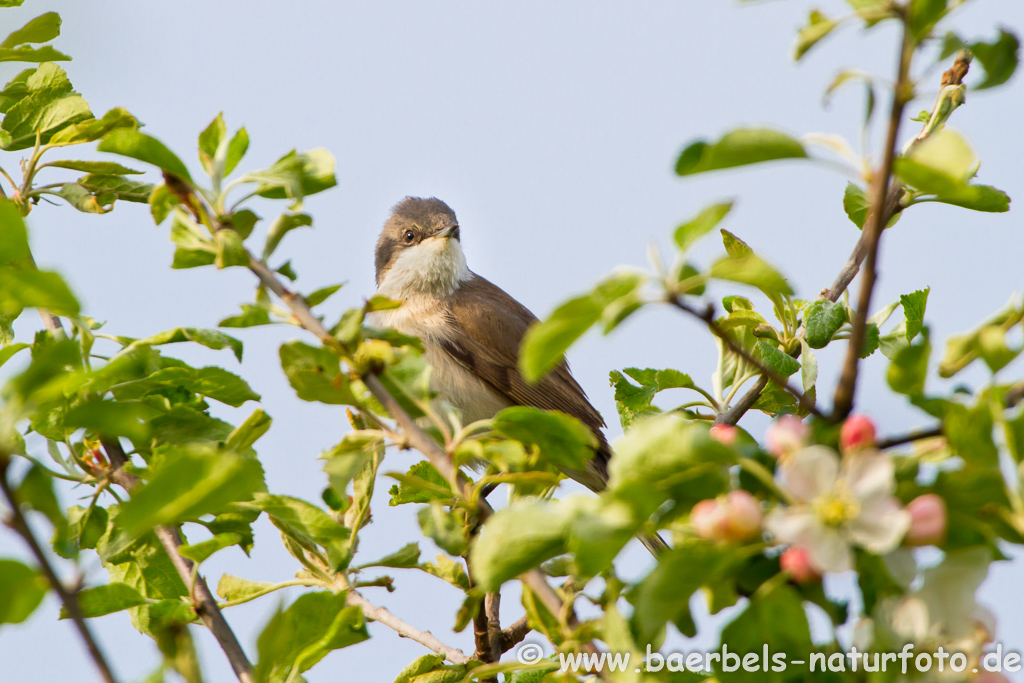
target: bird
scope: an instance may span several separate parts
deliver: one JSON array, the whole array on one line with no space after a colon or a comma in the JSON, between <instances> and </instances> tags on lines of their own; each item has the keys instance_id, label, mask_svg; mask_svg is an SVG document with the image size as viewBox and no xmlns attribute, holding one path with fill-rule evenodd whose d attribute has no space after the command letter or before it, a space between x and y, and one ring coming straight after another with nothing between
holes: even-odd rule
<instances>
[{"instance_id":1,"label":"bird","mask_svg":"<svg viewBox=\"0 0 1024 683\"><path fill-rule=\"evenodd\" d=\"M594 433L598 446L584 470L561 468L565 474L595 492L603 491L608 481L607 465L613 453L603 431L605 423L573 376L565 359L536 383L527 382L518 369L519 350L525 334L537 318L526 307L496 285L469 269L462 247L460 226L453 210L438 198L409 197L396 204L382 229L375 250L376 295L400 302L400 307L372 312L367 322L376 327L390 328L421 340L427 362L432 366L431 389L439 398L459 410L465 423L492 418L502 409L513 406L528 406L565 413L579 420ZM656 556L668 547L657 534L640 534L640 540Z\"/></svg>"}]
</instances>

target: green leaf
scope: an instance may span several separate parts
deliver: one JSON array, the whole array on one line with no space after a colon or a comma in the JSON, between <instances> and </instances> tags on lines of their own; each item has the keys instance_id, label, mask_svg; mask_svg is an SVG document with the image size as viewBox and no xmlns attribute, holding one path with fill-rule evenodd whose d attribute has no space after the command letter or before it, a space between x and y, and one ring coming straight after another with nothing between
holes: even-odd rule
<instances>
[{"instance_id":1,"label":"green leaf","mask_svg":"<svg viewBox=\"0 0 1024 683\"><path fill-rule=\"evenodd\" d=\"M92 117L66 127L53 135L49 142L50 145L61 146L76 144L98 140L112 130L119 128L136 128L140 125L137 119L126 110L122 108L114 108L106 112L102 118L98 119ZM107 162L89 162L93 163L109 163Z\"/></svg>"},{"instance_id":2,"label":"green leaf","mask_svg":"<svg viewBox=\"0 0 1024 683\"><path fill-rule=\"evenodd\" d=\"M4 596L0 603L0 623L22 623L34 612L45 596L49 588L47 581L39 572L15 560L0 559L0 596Z\"/></svg>"},{"instance_id":3,"label":"green leaf","mask_svg":"<svg viewBox=\"0 0 1024 683\"><path fill-rule=\"evenodd\" d=\"M906 337L907 341L912 341L922 329L925 310L930 287L923 290L919 290L907 295L901 295L900 299L903 309L906 322Z\"/></svg>"},{"instance_id":4,"label":"green leaf","mask_svg":"<svg viewBox=\"0 0 1024 683\"><path fill-rule=\"evenodd\" d=\"M1000 85L1008 81L1015 71L1019 60L1018 54L1020 46L1019 40L1013 33L1001 28L997 39L991 43L981 42L975 42L970 45L970 51L985 70L985 77L982 82L975 86L976 91Z\"/></svg>"},{"instance_id":5,"label":"green leaf","mask_svg":"<svg viewBox=\"0 0 1024 683\"><path fill-rule=\"evenodd\" d=\"M286 234L295 228L312 225L312 217L307 214L301 213L283 213L277 218L269 229L261 261L266 262L269 257L276 249L280 242Z\"/></svg>"},{"instance_id":6,"label":"green leaf","mask_svg":"<svg viewBox=\"0 0 1024 683\"><path fill-rule=\"evenodd\" d=\"M763 340L758 340L752 354L753 358L776 375L784 378L788 377L801 369L800 363L791 356Z\"/></svg>"},{"instance_id":7,"label":"green leaf","mask_svg":"<svg viewBox=\"0 0 1024 683\"><path fill-rule=\"evenodd\" d=\"M421 528L424 534L430 538L443 550L454 556L460 556L465 554L469 541L463 521L451 511L447 510L440 502L432 501L429 506L420 509L417 516Z\"/></svg>"},{"instance_id":8,"label":"green leaf","mask_svg":"<svg viewBox=\"0 0 1024 683\"><path fill-rule=\"evenodd\" d=\"M216 400L233 407L238 407L247 401L259 401L261 397L253 391L245 381L236 375L219 367L211 367L195 368L183 366L164 368L153 373L144 379L120 385L120 398L145 396L165 388L180 388Z\"/></svg>"},{"instance_id":9,"label":"green leaf","mask_svg":"<svg viewBox=\"0 0 1024 683\"><path fill-rule=\"evenodd\" d=\"M198 140L199 156L202 165L207 174L214 176L214 167L213 160L216 154L221 141L226 134L226 126L221 112L216 117L199 136Z\"/></svg>"},{"instance_id":10,"label":"green leaf","mask_svg":"<svg viewBox=\"0 0 1024 683\"><path fill-rule=\"evenodd\" d=\"M93 117L86 102L73 88L64 71L55 64L48 62L43 64L26 79L26 94L9 108L0 126L10 137L2 147L8 151L24 149L35 145L38 133L40 141L45 145L59 129Z\"/></svg>"},{"instance_id":11,"label":"green leaf","mask_svg":"<svg viewBox=\"0 0 1024 683\"><path fill-rule=\"evenodd\" d=\"M597 285L589 294L572 299L559 306L547 320L533 324L525 335L520 349L519 368L528 382L535 382L560 363L569 347L582 335L605 316L611 314L615 325L622 319L615 314L622 310L621 303L634 301L638 290L644 281L643 277L635 273L626 272L611 276Z\"/></svg>"},{"instance_id":12,"label":"green leaf","mask_svg":"<svg viewBox=\"0 0 1024 683\"><path fill-rule=\"evenodd\" d=\"M717 279L732 281L756 287L770 297L778 294L791 295L793 291L786 280L778 271L755 255L751 254L740 258L726 257L715 262L711 267L710 276Z\"/></svg>"},{"instance_id":13,"label":"green leaf","mask_svg":"<svg viewBox=\"0 0 1024 683\"><path fill-rule=\"evenodd\" d=\"M279 350L282 367L289 381L299 398L308 401L317 401L329 404L340 404L357 405L356 399L350 388L348 376L341 371L339 358L328 349L321 347L314 347L299 341L284 343Z\"/></svg>"},{"instance_id":14,"label":"green leaf","mask_svg":"<svg viewBox=\"0 0 1024 683\"><path fill-rule=\"evenodd\" d=\"M732 652L743 653L756 652L763 648L772 653L785 653L787 662L807 660L812 648L811 636L802 598L793 587L787 584L782 584L765 593L757 592L751 599L746 609L722 630L721 641ZM716 675L723 683L744 682L778 682L792 680L785 671L749 671L737 666L734 672L720 670Z\"/></svg>"},{"instance_id":15,"label":"green leaf","mask_svg":"<svg viewBox=\"0 0 1024 683\"><path fill-rule=\"evenodd\" d=\"M54 190L48 191L51 193L64 199L72 206L82 212L100 214L108 212L110 210L100 205L96 197L88 189L77 183L67 183Z\"/></svg>"},{"instance_id":16,"label":"green leaf","mask_svg":"<svg viewBox=\"0 0 1024 683\"><path fill-rule=\"evenodd\" d=\"M249 145L249 139L246 129L243 127L237 131L228 144L227 153L225 161L224 175L227 176L235 169L240 161L244 157Z\"/></svg>"},{"instance_id":17,"label":"green leaf","mask_svg":"<svg viewBox=\"0 0 1024 683\"><path fill-rule=\"evenodd\" d=\"M197 328L187 328L179 327L143 339L133 340L118 355L127 355L139 347L148 346L155 346L173 343L188 342L193 342L214 350L230 348L237 359L242 360L243 345L241 341L216 330Z\"/></svg>"},{"instance_id":18,"label":"green leaf","mask_svg":"<svg viewBox=\"0 0 1024 683\"><path fill-rule=\"evenodd\" d=\"M274 583L252 581L228 574L222 574L217 586L217 593L224 601L234 601L243 600L259 594L264 593L275 587Z\"/></svg>"},{"instance_id":19,"label":"green leaf","mask_svg":"<svg viewBox=\"0 0 1024 683\"><path fill-rule=\"evenodd\" d=\"M319 289L304 297L309 306L316 306L324 301L340 289L344 284L338 284Z\"/></svg>"},{"instance_id":20,"label":"green leaf","mask_svg":"<svg viewBox=\"0 0 1024 683\"><path fill-rule=\"evenodd\" d=\"M51 46L48 45L34 48L34 47L25 46L17 48L0 48L0 62L18 62L41 63L50 63L58 61L70 61L71 57L57 50Z\"/></svg>"},{"instance_id":21,"label":"green leaf","mask_svg":"<svg viewBox=\"0 0 1024 683\"><path fill-rule=\"evenodd\" d=\"M226 447L239 453L243 453L252 447L259 438L269 430L273 419L261 409L256 409L244 422L231 432L225 442Z\"/></svg>"},{"instance_id":22,"label":"green leaf","mask_svg":"<svg viewBox=\"0 0 1024 683\"><path fill-rule=\"evenodd\" d=\"M849 218L858 228L862 229L867 219L868 214L870 210L870 203L865 190L852 182L848 182L845 189L843 201L843 208Z\"/></svg>"},{"instance_id":23,"label":"green leaf","mask_svg":"<svg viewBox=\"0 0 1024 683\"><path fill-rule=\"evenodd\" d=\"M95 161L60 160L48 162L44 165L49 166L97 174L107 175L140 174L144 172L140 171L134 170L113 162Z\"/></svg>"},{"instance_id":24,"label":"green leaf","mask_svg":"<svg viewBox=\"0 0 1024 683\"><path fill-rule=\"evenodd\" d=\"M29 263L30 252L27 235L27 230L23 218L13 202L6 199L0 199L0 266L15 265L25 265Z\"/></svg>"},{"instance_id":25,"label":"green leaf","mask_svg":"<svg viewBox=\"0 0 1024 683\"><path fill-rule=\"evenodd\" d=\"M250 260L249 254L243 243L240 235L233 230L227 229L217 230L214 236L217 249L214 264L220 269L239 266L248 267Z\"/></svg>"},{"instance_id":26,"label":"green leaf","mask_svg":"<svg viewBox=\"0 0 1024 683\"><path fill-rule=\"evenodd\" d=\"M443 580L464 591L470 590L470 580L461 563L443 554L439 554L435 557L436 563L425 563L419 566L420 569Z\"/></svg>"},{"instance_id":27,"label":"green leaf","mask_svg":"<svg viewBox=\"0 0 1024 683\"><path fill-rule=\"evenodd\" d=\"M909 7L908 26L913 37L918 40L924 39L945 12L947 0L910 0Z\"/></svg>"},{"instance_id":28,"label":"green leaf","mask_svg":"<svg viewBox=\"0 0 1024 683\"><path fill-rule=\"evenodd\" d=\"M58 315L77 316L81 310L79 304L70 290L59 275L52 272L32 270L16 270L12 268L0 268L0 312L12 315L24 308L37 308L46 309Z\"/></svg>"},{"instance_id":29,"label":"green leaf","mask_svg":"<svg viewBox=\"0 0 1024 683\"><path fill-rule=\"evenodd\" d=\"M965 140L947 128L931 135L913 149L910 155L896 160L894 166L895 173L907 184L925 195L934 195L936 201L984 212L1004 212L1009 210L1010 198L1003 192L991 186L968 184L977 169L977 159Z\"/></svg>"},{"instance_id":30,"label":"green leaf","mask_svg":"<svg viewBox=\"0 0 1024 683\"><path fill-rule=\"evenodd\" d=\"M816 299L806 310L804 315L806 332L806 339L809 346L814 349L824 348L832 339L835 334L847 320L847 312L845 306L830 301L826 299Z\"/></svg>"},{"instance_id":31,"label":"green leaf","mask_svg":"<svg viewBox=\"0 0 1024 683\"><path fill-rule=\"evenodd\" d=\"M319 148L300 154L292 151L282 157L267 169L247 174L242 177L242 182L253 182L257 184L257 191L261 196L271 198L287 198L295 200L295 209L304 197L320 192L336 185L334 157L324 149Z\"/></svg>"},{"instance_id":32,"label":"green leaf","mask_svg":"<svg viewBox=\"0 0 1024 683\"><path fill-rule=\"evenodd\" d=\"M727 545L714 545L702 542L691 542L664 553L651 573L638 583L628 598L635 608L632 620L640 642L650 642L655 640L668 621L674 623L684 635L694 636L695 628L689 606L691 597L700 587L720 578L734 569L741 556L738 548Z\"/></svg>"},{"instance_id":33,"label":"green leaf","mask_svg":"<svg viewBox=\"0 0 1024 683\"><path fill-rule=\"evenodd\" d=\"M516 501L487 519L470 549L470 563L476 583L483 591L492 592L498 589L502 583L517 576L549 559L565 552L568 531L573 515L571 509L557 501L527 500Z\"/></svg>"},{"instance_id":34,"label":"green leaf","mask_svg":"<svg viewBox=\"0 0 1024 683\"><path fill-rule=\"evenodd\" d=\"M799 31L794 51L794 60L800 60L804 54L830 33L838 24L817 10L811 10L809 17L808 24Z\"/></svg>"},{"instance_id":35,"label":"green leaf","mask_svg":"<svg viewBox=\"0 0 1024 683\"><path fill-rule=\"evenodd\" d=\"M225 222L231 226L243 240L248 238L251 234L256 224L261 218L250 210L244 209L235 212L225 219Z\"/></svg>"},{"instance_id":36,"label":"green leaf","mask_svg":"<svg viewBox=\"0 0 1024 683\"><path fill-rule=\"evenodd\" d=\"M6 39L0 42L0 48L11 48L30 43L43 43L60 36L61 18L57 12L48 12L33 19L24 26L8 35Z\"/></svg>"},{"instance_id":37,"label":"green leaf","mask_svg":"<svg viewBox=\"0 0 1024 683\"><path fill-rule=\"evenodd\" d=\"M112 131L101 141L97 148L100 151L123 155L147 163L154 165L166 172L185 180L191 183L191 177L186 167L179 158L160 141L136 130L120 128Z\"/></svg>"},{"instance_id":38,"label":"green leaf","mask_svg":"<svg viewBox=\"0 0 1024 683\"><path fill-rule=\"evenodd\" d=\"M496 432L507 438L515 439L528 447L536 447L544 457L555 465L580 470L593 458L598 444L593 432L577 419L559 411L546 411L526 406L514 406L503 410L496 415L493 427Z\"/></svg>"},{"instance_id":39,"label":"green leaf","mask_svg":"<svg viewBox=\"0 0 1024 683\"><path fill-rule=\"evenodd\" d=\"M684 252L701 237L714 228L729 212L733 208L734 202L724 202L707 207L691 220L677 227L674 234L674 239L680 251Z\"/></svg>"},{"instance_id":40,"label":"green leaf","mask_svg":"<svg viewBox=\"0 0 1024 683\"><path fill-rule=\"evenodd\" d=\"M942 430L953 452L963 458L969 464L992 468L999 467L999 452L993 440L993 432L994 422L991 409L987 401L981 400L974 407L968 407L954 403L948 403L944 412ZM995 500L978 501L982 505Z\"/></svg>"},{"instance_id":41,"label":"green leaf","mask_svg":"<svg viewBox=\"0 0 1024 683\"><path fill-rule=\"evenodd\" d=\"M100 435L110 437L126 436L136 443L144 441L149 435L147 419L154 416L154 411L141 404L126 403L106 400L89 400L73 406L64 414L64 427L75 428L85 428L93 431Z\"/></svg>"},{"instance_id":42,"label":"green leaf","mask_svg":"<svg viewBox=\"0 0 1024 683\"><path fill-rule=\"evenodd\" d=\"M217 551L239 543L242 539L241 535L229 532L215 535L214 537L203 542L181 546L179 549L180 554L198 564L200 564Z\"/></svg>"},{"instance_id":43,"label":"green leaf","mask_svg":"<svg viewBox=\"0 0 1024 683\"><path fill-rule=\"evenodd\" d=\"M724 469L736 460L731 449L710 437L707 425L685 420L673 413L639 420L615 445L615 455L609 463L609 490L618 498L629 503L641 520L647 517L670 496L677 496L679 504L690 499L695 504L694 494L702 498L713 497L726 482ZM697 477L698 473L708 473L708 478L702 480Z\"/></svg>"},{"instance_id":44,"label":"green leaf","mask_svg":"<svg viewBox=\"0 0 1024 683\"><path fill-rule=\"evenodd\" d=\"M727 230L722 229L721 232L723 240L723 244L726 250L728 256L735 258L742 258L753 254L753 250L742 240Z\"/></svg>"},{"instance_id":45,"label":"green leaf","mask_svg":"<svg viewBox=\"0 0 1024 683\"><path fill-rule=\"evenodd\" d=\"M287 496L256 493L252 501L244 504L244 507L265 512L277 528L285 535L309 547L319 545L329 549L348 538L350 532L320 508L300 499Z\"/></svg>"},{"instance_id":46,"label":"green leaf","mask_svg":"<svg viewBox=\"0 0 1024 683\"><path fill-rule=\"evenodd\" d=\"M808 154L799 141L785 134L767 129L743 129L729 132L713 145L701 140L693 143L681 153L676 165L676 173L681 176L781 159L796 158L807 158Z\"/></svg>"},{"instance_id":47,"label":"green leaf","mask_svg":"<svg viewBox=\"0 0 1024 683\"><path fill-rule=\"evenodd\" d=\"M325 590L302 595L284 611L278 611L259 635L257 644L259 660L255 668L255 680L261 682L296 681L302 679L297 675L313 667L331 651L349 646L369 638L360 606L345 607L345 593L335 594Z\"/></svg>"},{"instance_id":48,"label":"green leaf","mask_svg":"<svg viewBox=\"0 0 1024 683\"><path fill-rule=\"evenodd\" d=\"M801 376L801 382L804 393L814 390L818 374L818 366L817 361L810 346L804 341L800 358Z\"/></svg>"},{"instance_id":49,"label":"green leaf","mask_svg":"<svg viewBox=\"0 0 1024 683\"><path fill-rule=\"evenodd\" d=\"M623 374L616 371L610 372L610 381L615 390L614 397L623 427L628 428L637 418L658 413L659 409L651 406L654 396L661 391L674 388L696 388L689 376L675 370L663 370L626 368L623 373L640 383L639 387L630 382Z\"/></svg>"},{"instance_id":50,"label":"green leaf","mask_svg":"<svg viewBox=\"0 0 1024 683\"><path fill-rule=\"evenodd\" d=\"M84 617L88 618L97 617L145 604L149 601L133 587L127 584L116 582L83 590L76 595ZM66 608L61 607L59 619L69 618Z\"/></svg>"},{"instance_id":51,"label":"green leaf","mask_svg":"<svg viewBox=\"0 0 1024 683\"><path fill-rule=\"evenodd\" d=\"M426 503L436 500L442 502L449 502L454 496L450 483L428 461L422 461L413 465L405 476L390 472L389 475L400 480L401 484L393 486L389 491L391 497L389 505L393 506L410 503Z\"/></svg>"},{"instance_id":52,"label":"green leaf","mask_svg":"<svg viewBox=\"0 0 1024 683\"><path fill-rule=\"evenodd\" d=\"M122 505L124 527L128 533L137 536L157 525L167 525L195 519L205 514L217 513L230 503L251 500L254 494L265 489L262 467L255 459L211 447L195 446L169 446L163 453L163 458L154 466L149 481L132 492L132 498Z\"/></svg>"},{"instance_id":53,"label":"green leaf","mask_svg":"<svg viewBox=\"0 0 1024 683\"><path fill-rule=\"evenodd\" d=\"M890 364L887 373L887 380L890 387L895 392L911 396L917 396L923 392L927 373L928 361L931 347L928 338L926 327L923 331L923 338L920 344L907 346L897 351Z\"/></svg>"},{"instance_id":54,"label":"green leaf","mask_svg":"<svg viewBox=\"0 0 1024 683\"><path fill-rule=\"evenodd\" d=\"M147 203L154 188L152 184L146 183L116 175L90 174L79 179L78 183L95 195L98 203L102 205L110 205L117 199L139 203Z\"/></svg>"},{"instance_id":55,"label":"green leaf","mask_svg":"<svg viewBox=\"0 0 1024 683\"><path fill-rule=\"evenodd\" d=\"M268 310L264 307L258 305L248 304L242 304L242 314L236 316L232 316L225 318L218 323L218 327L237 328L241 328L272 324Z\"/></svg>"},{"instance_id":56,"label":"green leaf","mask_svg":"<svg viewBox=\"0 0 1024 683\"><path fill-rule=\"evenodd\" d=\"M371 567L406 568L416 568L419 564L420 550L418 544L414 542L405 545L400 549L378 560L359 565L359 569Z\"/></svg>"}]
</instances>

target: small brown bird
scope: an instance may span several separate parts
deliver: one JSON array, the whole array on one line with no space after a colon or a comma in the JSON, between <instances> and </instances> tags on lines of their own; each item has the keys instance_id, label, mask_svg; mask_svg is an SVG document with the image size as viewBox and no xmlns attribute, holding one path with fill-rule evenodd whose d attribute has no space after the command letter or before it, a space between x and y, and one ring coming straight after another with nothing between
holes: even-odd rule
<instances>
[{"instance_id":1,"label":"small brown bird","mask_svg":"<svg viewBox=\"0 0 1024 683\"><path fill-rule=\"evenodd\" d=\"M431 387L441 399L458 409L467 423L490 418L507 406L522 405L561 411L576 418L592 430L600 446L584 471L564 469L565 473L597 493L604 489L607 481L607 464L612 452L603 433L604 421L573 377L565 360L535 384L529 384L518 371L519 347L528 328L537 319L529 310L497 286L469 270L461 245L460 229L454 212L442 200L407 197L395 206L380 235L375 252L377 294L403 303L400 308L373 313L370 323L422 339L426 357L433 369ZM660 537L644 535L640 539L655 554L666 547Z\"/></svg>"}]
</instances>

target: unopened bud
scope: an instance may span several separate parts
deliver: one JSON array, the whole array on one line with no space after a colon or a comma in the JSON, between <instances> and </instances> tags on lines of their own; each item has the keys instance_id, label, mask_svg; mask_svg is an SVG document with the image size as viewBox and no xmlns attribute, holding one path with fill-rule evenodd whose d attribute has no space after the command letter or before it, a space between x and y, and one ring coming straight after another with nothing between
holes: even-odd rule
<instances>
[{"instance_id":1,"label":"unopened bud","mask_svg":"<svg viewBox=\"0 0 1024 683\"><path fill-rule=\"evenodd\" d=\"M733 425L722 424L712 425L709 432L711 437L724 444L730 446L734 444L740 431Z\"/></svg>"},{"instance_id":2,"label":"unopened bud","mask_svg":"<svg viewBox=\"0 0 1024 683\"><path fill-rule=\"evenodd\" d=\"M805 549L800 547L790 547L785 550L780 557L780 565L782 570L788 573L794 582L799 583L806 583L820 578L820 574L814 567L811 561L809 552Z\"/></svg>"},{"instance_id":3,"label":"unopened bud","mask_svg":"<svg viewBox=\"0 0 1024 683\"><path fill-rule=\"evenodd\" d=\"M809 435L809 427L798 418L792 415L784 415L767 427L765 436L766 448L771 455L777 458L782 458L800 449L804 446Z\"/></svg>"},{"instance_id":4,"label":"unopened bud","mask_svg":"<svg viewBox=\"0 0 1024 683\"><path fill-rule=\"evenodd\" d=\"M857 414L851 416L843 423L840 433L840 450L844 453L849 453L873 447L876 439L876 429L873 421L865 415Z\"/></svg>"},{"instance_id":5,"label":"unopened bud","mask_svg":"<svg viewBox=\"0 0 1024 683\"><path fill-rule=\"evenodd\" d=\"M736 490L718 498L701 501L695 505L691 512L690 521L697 535L707 540L732 542L746 540L754 536L761 529L762 515L759 503L748 491Z\"/></svg>"},{"instance_id":6,"label":"unopened bud","mask_svg":"<svg viewBox=\"0 0 1024 683\"><path fill-rule=\"evenodd\" d=\"M916 497L905 507L911 518L911 523L904 540L907 545L931 545L939 543L944 539L946 533L948 521L947 509L944 499L937 494L931 493Z\"/></svg>"}]
</instances>

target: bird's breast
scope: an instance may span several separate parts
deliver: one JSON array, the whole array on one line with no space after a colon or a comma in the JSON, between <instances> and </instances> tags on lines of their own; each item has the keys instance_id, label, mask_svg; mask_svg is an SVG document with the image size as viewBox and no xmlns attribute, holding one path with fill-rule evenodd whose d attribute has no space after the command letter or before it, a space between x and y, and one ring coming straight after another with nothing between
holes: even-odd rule
<instances>
[{"instance_id":1,"label":"bird's breast","mask_svg":"<svg viewBox=\"0 0 1024 683\"><path fill-rule=\"evenodd\" d=\"M373 326L390 328L407 335L419 338L423 343L426 359L431 368L430 385L432 390L437 393L437 400L446 402L458 409L465 425L478 420L492 418L496 413L512 404L444 350L444 344L457 340L458 330L453 327L443 306L432 297L420 296L410 296L400 308L384 311L375 311L368 316L367 323Z\"/></svg>"}]
</instances>

